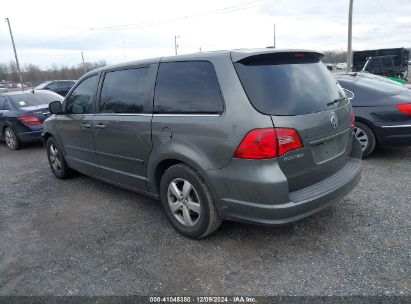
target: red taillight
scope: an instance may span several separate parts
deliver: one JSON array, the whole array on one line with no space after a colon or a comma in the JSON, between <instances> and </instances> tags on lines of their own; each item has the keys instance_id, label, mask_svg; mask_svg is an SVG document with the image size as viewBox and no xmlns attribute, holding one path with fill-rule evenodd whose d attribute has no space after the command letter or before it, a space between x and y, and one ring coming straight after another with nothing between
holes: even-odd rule
<instances>
[{"instance_id":1,"label":"red taillight","mask_svg":"<svg viewBox=\"0 0 411 304\"><path fill-rule=\"evenodd\" d=\"M407 115L411 115L411 103L407 103L409 104L399 104L396 106L399 111Z\"/></svg>"},{"instance_id":2,"label":"red taillight","mask_svg":"<svg viewBox=\"0 0 411 304\"><path fill-rule=\"evenodd\" d=\"M280 156L292 150L298 149L303 147L301 140L296 130L292 129L280 128L276 128L277 138L278 138L279 156Z\"/></svg>"},{"instance_id":3,"label":"red taillight","mask_svg":"<svg viewBox=\"0 0 411 304\"><path fill-rule=\"evenodd\" d=\"M255 129L249 132L244 138L238 147L233 157L239 158L254 159L264 159L273 158L277 156L277 140L275 130L271 128L265 129Z\"/></svg>"},{"instance_id":4,"label":"red taillight","mask_svg":"<svg viewBox=\"0 0 411 304\"><path fill-rule=\"evenodd\" d=\"M355 126L355 114L353 109L351 112L351 128L354 128Z\"/></svg>"},{"instance_id":5,"label":"red taillight","mask_svg":"<svg viewBox=\"0 0 411 304\"><path fill-rule=\"evenodd\" d=\"M235 158L252 159L268 159L280 156L291 150L297 149L303 147L302 143L296 130L292 129L278 128L274 129L270 127L265 129L255 129L249 132L244 138L238 147L234 155Z\"/></svg>"},{"instance_id":6,"label":"red taillight","mask_svg":"<svg viewBox=\"0 0 411 304\"><path fill-rule=\"evenodd\" d=\"M37 125L42 124L42 120L41 122L34 114L29 114L25 115L20 115L18 118L21 122L27 125Z\"/></svg>"}]
</instances>

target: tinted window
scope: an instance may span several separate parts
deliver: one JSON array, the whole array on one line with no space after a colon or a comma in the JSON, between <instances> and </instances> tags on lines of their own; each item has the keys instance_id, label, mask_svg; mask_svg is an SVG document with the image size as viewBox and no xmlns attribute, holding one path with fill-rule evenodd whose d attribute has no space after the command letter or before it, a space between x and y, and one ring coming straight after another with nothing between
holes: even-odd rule
<instances>
[{"instance_id":1,"label":"tinted window","mask_svg":"<svg viewBox=\"0 0 411 304\"><path fill-rule=\"evenodd\" d=\"M34 88L37 90L38 88L38 90L43 89L51 82L45 82L41 84Z\"/></svg>"},{"instance_id":2,"label":"tinted window","mask_svg":"<svg viewBox=\"0 0 411 304\"><path fill-rule=\"evenodd\" d=\"M179 62L161 63L159 68L155 92L154 111L157 113L221 113L223 110L223 103L219 85L213 65L209 62L201 61L193 61L189 62Z\"/></svg>"},{"instance_id":3,"label":"tinted window","mask_svg":"<svg viewBox=\"0 0 411 304\"><path fill-rule=\"evenodd\" d=\"M57 82L56 83L56 88L58 89L62 89L69 88L74 85L74 83L66 81L59 81Z\"/></svg>"},{"instance_id":4,"label":"tinted window","mask_svg":"<svg viewBox=\"0 0 411 304\"><path fill-rule=\"evenodd\" d=\"M58 82L53 82L49 84L45 87L45 88L49 90L56 90L59 86Z\"/></svg>"},{"instance_id":5,"label":"tinted window","mask_svg":"<svg viewBox=\"0 0 411 304\"><path fill-rule=\"evenodd\" d=\"M347 104L348 100L344 96L342 89L323 64L319 60L318 55L306 53L278 53L267 56L257 56L249 58L235 64L235 67L244 88L251 102L257 110L263 113L275 115L299 115L323 111ZM326 104L338 99L341 101L329 106Z\"/></svg>"},{"instance_id":6,"label":"tinted window","mask_svg":"<svg viewBox=\"0 0 411 304\"><path fill-rule=\"evenodd\" d=\"M99 113L139 113L143 112L143 105L147 98L148 86L148 68L139 68L137 69L132 69L116 71L106 73L99 103Z\"/></svg>"},{"instance_id":7,"label":"tinted window","mask_svg":"<svg viewBox=\"0 0 411 304\"><path fill-rule=\"evenodd\" d=\"M68 98L66 102L65 110L67 114L85 114L94 112L93 99L96 89L98 81L98 76L96 75L88 78L84 80L79 84Z\"/></svg>"},{"instance_id":8,"label":"tinted window","mask_svg":"<svg viewBox=\"0 0 411 304\"><path fill-rule=\"evenodd\" d=\"M66 87L70 87L70 88L76 83L73 81L63 81L62 83L64 84L61 86Z\"/></svg>"},{"instance_id":9,"label":"tinted window","mask_svg":"<svg viewBox=\"0 0 411 304\"><path fill-rule=\"evenodd\" d=\"M33 94L31 90L29 92L14 94L16 95L9 95L9 99L12 101L15 106L22 109L35 106L42 106L47 107L50 102L55 101L62 101L63 99L61 96L55 93L47 91L36 91Z\"/></svg>"}]
</instances>

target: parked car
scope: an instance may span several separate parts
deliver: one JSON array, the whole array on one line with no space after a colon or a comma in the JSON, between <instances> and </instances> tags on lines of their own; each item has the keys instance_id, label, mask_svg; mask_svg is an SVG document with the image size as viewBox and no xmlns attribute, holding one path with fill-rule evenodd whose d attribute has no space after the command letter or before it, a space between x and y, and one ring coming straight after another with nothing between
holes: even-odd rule
<instances>
[{"instance_id":1,"label":"parked car","mask_svg":"<svg viewBox=\"0 0 411 304\"><path fill-rule=\"evenodd\" d=\"M7 92L8 90L8 88L7 83L4 82L0 82L0 93Z\"/></svg>"},{"instance_id":2,"label":"parked car","mask_svg":"<svg viewBox=\"0 0 411 304\"><path fill-rule=\"evenodd\" d=\"M39 90L49 90L59 94L64 97L75 83L75 81L73 80L55 80L53 81L48 81L41 84L34 89Z\"/></svg>"},{"instance_id":3,"label":"parked car","mask_svg":"<svg viewBox=\"0 0 411 304\"><path fill-rule=\"evenodd\" d=\"M48 105L51 101L60 101L64 100L61 96L55 93L47 91L34 91L2 93L0 95L0 140L5 141L7 146L13 150L17 150L23 147L25 143L40 141L43 128L43 122L49 114Z\"/></svg>"},{"instance_id":4,"label":"parked car","mask_svg":"<svg viewBox=\"0 0 411 304\"><path fill-rule=\"evenodd\" d=\"M343 88L349 91L347 94L351 99L355 115L355 133L357 137L361 142L363 155L365 157L371 154L377 146L411 145L411 91L405 86L384 78L364 73L347 73L345 74L336 74L335 77Z\"/></svg>"},{"instance_id":5,"label":"parked car","mask_svg":"<svg viewBox=\"0 0 411 304\"><path fill-rule=\"evenodd\" d=\"M360 144L353 134L352 108L342 89L320 60L323 54L311 51L264 49L211 52L139 61L97 69L84 75L70 91L62 105L58 102L50 103L50 112L54 114L45 121L44 140L51 169L57 178L65 179L75 170L117 185L160 199L168 219L177 231L186 236L197 239L204 237L217 229L223 219L264 224L282 224L306 217L336 202L352 190L359 180L362 165Z\"/></svg>"},{"instance_id":6,"label":"parked car","mask_svg":"<svg viewBox=\"0 0 411 304\"><path fill-rule=\"evenodd\" d=\"M343 69L347 69L347 63L337 63L336 65L336 69L341 69L339 70Z\"/></svg>"}]
</instances>

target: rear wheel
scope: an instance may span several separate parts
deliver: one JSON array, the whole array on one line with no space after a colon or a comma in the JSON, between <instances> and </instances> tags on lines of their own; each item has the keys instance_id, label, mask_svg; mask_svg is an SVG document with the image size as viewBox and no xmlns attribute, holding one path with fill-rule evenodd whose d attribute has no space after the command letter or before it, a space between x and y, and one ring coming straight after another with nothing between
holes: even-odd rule
<instances>
[{"instance_id":1,"label":"rear wheel","mask_svg":"<svg viewBox=\"0 0 411 304\"><path fill-rule=\"evenodd\" d=\"M187 237L195 239L200 239L210 234L218 229L222 221L218 214L213 202L209 189L202 177L194 170L185 164L177 164L166 170L161 179L160 186L160 198L168 219L175 229L181 234Z\"/></svg>"},{"instance_id":2,"label":"rear wheel","mask_svg":"<svg viewBox=\"0 0 411 304\"><path fill-rule=\"evenodd\" d=\"M357 138L360 142L361 143L362 155L364 158L370 155L374 150L376 146L376 138L372 130L366 125L360 122L355 122L354 134L355 134Z\"/></svg>"},{"instance_id":3,"label":"rear wheel","mask_svg":"<svg viewBox=\"0 0 411 304\"><path fill-rule=\"evenodd\" d=\"M16 134L11 127L7 127L4 132L5 142L9 149L14 150L18 150L22 148L23 146L22 142L19 140Z\"/></svg>"},{"instance_id":4,"label":"rear wheel","mask_svg":"<svg viewBox=\"0 0 411 304\"><path fill-rule=\"evenodd\" d=\"M73 171L72 170L67 164L61 151L54 138L50 137L47 141L47 154L49 162L50 167L53 173L57 178L61 179L65 179L71 176Z\"/></svg>"}]
</instances>

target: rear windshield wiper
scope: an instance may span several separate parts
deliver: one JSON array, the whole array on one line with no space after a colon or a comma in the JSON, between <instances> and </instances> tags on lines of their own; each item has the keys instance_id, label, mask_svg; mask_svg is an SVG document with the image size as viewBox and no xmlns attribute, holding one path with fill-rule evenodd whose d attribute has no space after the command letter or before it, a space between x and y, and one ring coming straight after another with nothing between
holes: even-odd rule
<instances>
[{"instance_id":1,"label":"rear windshield wiper","mask_svg":"<svg viewBox=\"0 0 411 304\"><path fill-rule=\"evenodd\" d=\"M342 98L337 98L332 101L327 103L326 105L329 106L334 105L334 104L339 102L345 100L345 97L340 97Z\"/></svg>"}]
</instances>

